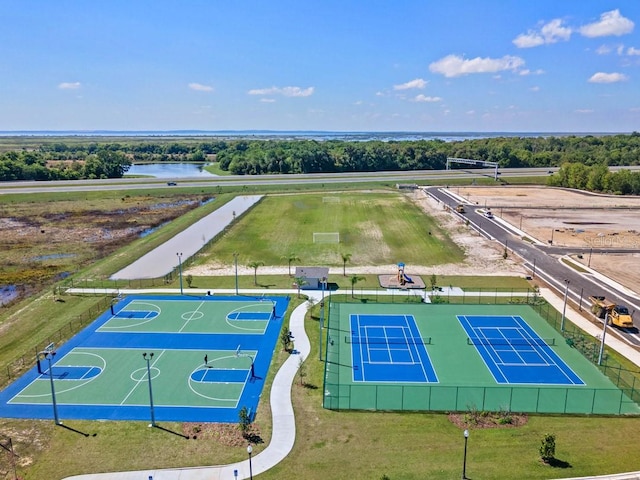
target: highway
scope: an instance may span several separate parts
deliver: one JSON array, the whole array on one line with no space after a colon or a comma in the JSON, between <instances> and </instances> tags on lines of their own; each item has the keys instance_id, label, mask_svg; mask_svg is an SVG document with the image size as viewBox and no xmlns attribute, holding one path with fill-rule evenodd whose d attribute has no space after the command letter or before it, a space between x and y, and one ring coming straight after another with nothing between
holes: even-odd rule
<instances>
[{"instance_id":1,"label":"highway","mask_svg":"<svg viewBox=\"0 0 640 480\"><path fill-rule=\"evenodd\" d=\"M124 190L155 188L196 187L201 188L223 186L259 186L331 184L380 182L410 184L427 181L445 182L455 179L472 179L484 176L494 178L494 169L479 169L475 170L427 170L405 171L361 172L302 174L244 176L240 175L220 176L166 179L150 178L130 178L98 180L51 181L45 182L34 181L0 182L0 194L88 191ZM557 169L540 168L530 168L520 169L514 168L500 170L500 178L548 176L550 171L557 171ZM167 182L174 182L178 185L171 187L167 186Z\"/></svg>"},{"instance_id":2,"label":"highway","mask_svg":"<svg viewBox=\"0 0 640 480\"><path fill-rule=\"evenodd\" d=\"M487 239L495 240L507 248L510 254L516 254L524 260L525 267L531 272L531 276L543 281L563 296L566 290L568 300L583 310L589 311L590 303L588 299L589 295L604 295L615 303L627 305L630 311L640 312L639 298L602 283L590 273L582 273L560 261L562 257L569 254L590 254L590 247L579 248L555 247L551 245L536 245L524 240L512 230L503 225L499 218L488 219L483 215L484 207L465 204L465 214L455 213L455 206L460 203L453 189L438 187L428 187L424 189L429 195L452 208L452 213L468 220L470 227L476 230ZM637 328L625 330L611 327L607 329L607 334L615 334L632 346L640 347L640 336ZM617 252L640 252L640 249L617 250ZM611 252L613 250L601 250Z\"/></svg>"}]
</instances>

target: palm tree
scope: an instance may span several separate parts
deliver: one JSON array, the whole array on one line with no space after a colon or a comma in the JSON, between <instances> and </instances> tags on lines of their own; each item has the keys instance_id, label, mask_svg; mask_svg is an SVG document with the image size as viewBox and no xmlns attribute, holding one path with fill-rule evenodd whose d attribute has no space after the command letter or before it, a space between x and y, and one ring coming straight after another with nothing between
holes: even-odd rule
<instances>
[{"instance_id":1,"label":"palm tree","mask_svg":"<svg viewBox=\"0 0 640 480\"><path fill-rule=\"evenodd\" d=\"M352 275L350 278L351 285L352 289L351 290L352 298L355 298L354 294L354 290L355 284L359 282L360 281L365 280L365 278L361 276L356 275Z\"/></svg>"},{"instance_id":2,"label":"palm tree","mask_svg":"<svg viewBox=\"0 0 640 480\"><path fill-rule=\"evenodd\" d=\"M291 264L294 262L300 262L300 258L293 252L282 258L286 258L288 262L288 273L291 278Z\"/></svg>"},{"instance_id":3,"label":"palm tree","mask_svg":"<svg viewBox=\"0 0 640 480\"><path fill-rule=\"evenodd\" d=\"M247 266L254 269L254 285L257 286L257 270L259 267L264 265L264 262L260 261L251 261Z\"/></svg>"},{"instance_id":4,"label":"palm tree","mask_svg":"<svg viewBox=\"0 0 640 480\"><path fill-rule=\"evenodd\" d=\"M300 298L300 288L308 283L306 279L306 277L302 276L300 277L295 277L294 281L296 285L297 289L297 298Z\"/></svg>"},{"instance_id":5,"label":"palm tree","mask_svg":"<svg viewBox=\"0 0 640 480\"><path fill-rule=\"evenodd\" d=\"M346 263L349 262L352 255L351 253L341 253L341 257L343 262L343 276L346 276Z\"/></svg>"}]
</instances>

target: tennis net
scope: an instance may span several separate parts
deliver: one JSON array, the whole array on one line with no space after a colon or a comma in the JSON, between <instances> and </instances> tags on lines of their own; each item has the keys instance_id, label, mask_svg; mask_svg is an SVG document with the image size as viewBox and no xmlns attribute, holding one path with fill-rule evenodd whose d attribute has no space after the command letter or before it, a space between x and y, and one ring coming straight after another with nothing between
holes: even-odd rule
<instances>
[{"instance_id":1,"label":"tennis net","mask_svg":"<svg viewBox=\"0 0 640 480\"><path fill-rule=\"evenodd\" d=\"M369 337L345 336L345 343L352 344L361 344L384 345L427 345L431 344L431 337L412 338L388 337Z\"/></svg>"},{"instance_id":2,"label":"tennis net","mask_svg":"<svg viewBox=\"0 0 640 480\"><path fill-rule=\"evenodd\" d=\"M503 338L491 338L467 337L467 345L478 345L501 346L552 346L556 345L555 338L515 338L511 339Z\"/></svg>"}]
</instances>

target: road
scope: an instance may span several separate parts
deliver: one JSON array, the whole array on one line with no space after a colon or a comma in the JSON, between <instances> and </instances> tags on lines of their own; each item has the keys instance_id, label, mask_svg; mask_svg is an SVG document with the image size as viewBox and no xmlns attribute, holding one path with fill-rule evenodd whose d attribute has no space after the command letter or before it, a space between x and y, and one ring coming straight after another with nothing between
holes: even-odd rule
<instances>
[{"instance_id":1,"label":"road","mask_svg":"<svg viewBox=\"0 0 640 480\"><path fill-rule=\"evenodd\" d=\"M123 190L159 188L194 187L243 186L331 184L379 182L414 184L419 181L435 181L445 183L449 180L458 179L472 179L484 176L494 179L494 171L490 169L471 170L432 170L334 173L240 176L236 175L170 179L146 178L130 178L99 180L53 181L45 182L30 181L18 182L0 182L0 194L87 191ZM500 178L548 176L549 168L532 168L520 169L501 169ZM168 186L167 182L175 182L177 186Z\"/></svg>"},{"instance_id":2,"label":"road","mask_svg":"<svg viewBox=\"0 0 640 480\"><path fill-rule=\"evenodd\" d=\"M631 311L640 311L638 298L616 289L609 285L605 285L591 274L579 272L561 261L562 257L569 254L589 253L590 247L578 248L555 247L550 245L538 245L522 240L521 236L505 226L501 220L496 218L491 219L484 217L484 207L465 204L466 213L462 214L456 213L454 208L460 201L452 190L440 187L429 187L424 190L434 198L452 207L452 213L466 219L470 226L486 238L495 240L523 259L525 267L531 272L531 276L543 281L564 296L566 290L568 300L584 310L589 310L590 306L588 299L589 295L602 294L615 303L627 305ZM610 328L606 333L617 335L632 346L640 347L640 335L637 328L624 330ZM628 249L620 251L629 252L640 252L640 249Z\"/></svg>"}]
</instances>

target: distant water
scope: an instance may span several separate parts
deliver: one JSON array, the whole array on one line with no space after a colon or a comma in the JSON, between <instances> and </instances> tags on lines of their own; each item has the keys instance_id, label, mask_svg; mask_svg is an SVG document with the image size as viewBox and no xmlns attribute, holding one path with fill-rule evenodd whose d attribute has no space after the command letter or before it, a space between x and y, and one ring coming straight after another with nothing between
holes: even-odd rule
<instances>
[{"instance_id":1,"label":"distant water","mask_svg":"<svg viewBox=\"0 0 640 480\"><path fill-rule=\"evenodd\" d=\"M506 137L541 137L584 136L591 135L596 136L615 135L615 132L469 132L407 132L403 131L381 132L347 132L325 131L282 131L260 130L220 130L216 131L196 130L138 131L97 130L91 131L76 130L58 131L43 130L41 131L0 131L0 136L50 136L54 137L73 136L90 137L95 136L104 137L125 136L136 137L209 137L221 139L310 139L320 141L340 140L345 141L405 141L428 140L440 140L448 142L485 138Z\"/></svg>"},{"instance_id":2,"label":"distant water","mask_svg":"<svg viewBox=\"0 0 640 480\"><path fill-rule=\"evenodd\" d=\"M147 164L132 165L124 176L147 176L159 178L175 178L198 177L212 177L213 175L203 169L204 164L175 163L153 163Z\"/></svg>"}]
</instances>

